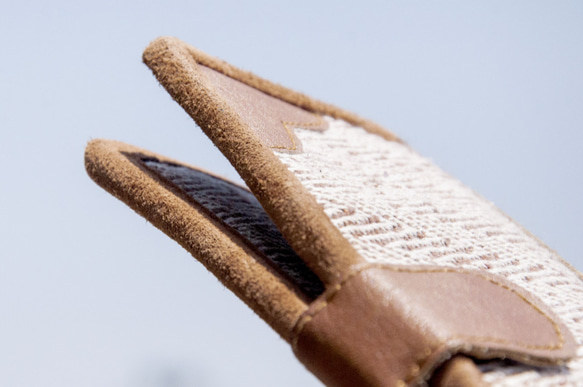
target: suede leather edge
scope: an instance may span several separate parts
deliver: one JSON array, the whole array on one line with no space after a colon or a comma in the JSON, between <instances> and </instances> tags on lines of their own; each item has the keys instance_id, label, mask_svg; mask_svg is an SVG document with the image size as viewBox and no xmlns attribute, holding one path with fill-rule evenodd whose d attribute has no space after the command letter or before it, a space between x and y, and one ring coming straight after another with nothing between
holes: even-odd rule
<instances>
[{"instance_id":1,"label":"suede leather edge","mask_svg":"<svg viewBox=\"0 0 583 387\"><path fill-rule=\"evenodd\" d=\"M193 48L175 38L159 38L150 44L144 53L143 60L170 94L196 122L233 165L294 250L325 284L336 282L351 265L362 262L362 258L331 222L315 199L274 154L241 119L236 113L214 90L211 84L198 69L198 65L192 53Z\"/></svg>"},{"instance_id":2,"label":"suede leather edge","mask_svg":"<svg viewBox=\"0 0 583 387\"><path fill-rule=\"evenodd\" d=\"M334 118L341 119L354 125L361 127L369 132L380 136L389 141L394 141L403 142L400 138L390 131L371 121L355 114L332 105L317 100L306 95L261 78L250 72L242 70L228 63L203 52L190 45L184 43L175 38L166 37L162 37L157 39L169 40L173 40L185 45L187 50L195 59L199 63L246 84L269 95L314 113L330 116ZM156 40L151 44L155 44Z\"/></svg>"},{"instance_id":3,"label":"suede leather edge","mask_svg":"<svg viewBox=\"0 0 583 387\"><path fill-rule=\"evenodd\" d=\"M185 199L161 184L152 173L138 166L137 158L143 156L151 157L208 173L202 170L127 144L108 140L93 140L87 145L85 153L85 165L87 173L97 184L127 205L154 225L187 250L277 332L285 341L289 340L289 335L298 318L307 308L306 302L302 300L290 285L266 264L231 231L199 210Z\"/></svg>"}]
</instances>

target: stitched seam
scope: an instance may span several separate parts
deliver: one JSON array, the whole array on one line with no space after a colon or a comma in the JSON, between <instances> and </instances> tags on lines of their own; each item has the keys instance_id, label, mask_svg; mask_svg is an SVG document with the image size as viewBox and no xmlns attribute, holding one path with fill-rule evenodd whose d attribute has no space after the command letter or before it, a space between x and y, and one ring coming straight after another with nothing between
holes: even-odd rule
<instances>
[{"instance_id":1,"label":"stitched seam","mask_svg":"<svg viewBox=\"0 0 583 387\"><path fill-rule=\"evenodd\" d=\"M321 126L324 122L321 116L316 115L312 114L318 121L313 123L302 123L285 121L281 121L292 143L292 147L282 146L272 146L269 148L276 149L297 150L297 145L293 133L293 128L297 127L300 128L309 130L313 127Z\"/></svg>"},{"instance_id":2,"label":"stitched seam","mask_svg":"<svg viewBox=\"0 0 583 387\"><path fill-rule=\"evenodd\" d=\"M477 276L497 286L499 286L513 293L539 313L545 317L552 325L559 340L559 344L541 346L517 343L511 341L500 339L487 337L462 335L458 336L450 336L444 340L461 339L471 339L477 341L512 344L524 349L553 350L557 350L563 347L565 340L557 323L546 313L516 290L498 282L493 279L475 272L447 268L435 269L419 269L392 267L381 264L364 264L349 274L341 281L330 290L328 290L325 299L318 302L317 306L315 305L313 310L301 317L292 331L292 347L296 352L298 340L306 324L310 322L314 317L328 306L334 297L351 278L368 269L375 268L396 272L413 273L463 273ZM423 369L428 360L440 347L434 350L430 348L425 349L424 357L417 363L422 365L420 368L414 367L404 381L408 381L416 376L421 368ZM527 354L525 358L531 358Z\"/></svg>"}]
</instances>

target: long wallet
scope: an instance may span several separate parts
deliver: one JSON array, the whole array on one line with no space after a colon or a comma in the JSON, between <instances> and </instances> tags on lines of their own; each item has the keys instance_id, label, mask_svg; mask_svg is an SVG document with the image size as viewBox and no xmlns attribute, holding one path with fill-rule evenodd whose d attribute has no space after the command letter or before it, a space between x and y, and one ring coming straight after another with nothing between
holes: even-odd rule
<instances>
[{"instance_id":1,"label":"long wallet","mask_svg":"<svg viewBox=\"0 0 583 387\"><path fill-rule=\"evenodd\" d=\"M439 169L390 132L363 118L267 81L210 56L174 38L158 38L147 47L142 58L160 82L236 168L248 187L237 185L211 173L136 147L111 140L94 140L86 146L85 166L92 179L187 249L196 258L290 344L299 360L327 386L484 385L575 385L583 383L583 276L545 245L486 200Z\"/></svg>"}]
</instances>

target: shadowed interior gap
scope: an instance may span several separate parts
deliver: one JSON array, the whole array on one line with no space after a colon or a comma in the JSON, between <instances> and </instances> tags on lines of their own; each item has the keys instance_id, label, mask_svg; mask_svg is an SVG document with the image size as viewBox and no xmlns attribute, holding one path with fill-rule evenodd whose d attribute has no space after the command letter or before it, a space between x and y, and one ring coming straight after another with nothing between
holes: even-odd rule
<instances>
[{"instance_id":1,"label":"shadowed interior gap","mask_svg":"<svg viewBox=\"0 0 583 387\"><path fill-rule=\"evenodd\" d=\"M227 227L240 236L245 243L264 258L274 269L295 286L299 291L312 300L324 292L324 285L320 280L306 265L289 245L252 193L227 181L187 167L167 162L163 162L151 157L144 157L140 159L144 166L183 192Z\"/></svg>"}]
</instances>

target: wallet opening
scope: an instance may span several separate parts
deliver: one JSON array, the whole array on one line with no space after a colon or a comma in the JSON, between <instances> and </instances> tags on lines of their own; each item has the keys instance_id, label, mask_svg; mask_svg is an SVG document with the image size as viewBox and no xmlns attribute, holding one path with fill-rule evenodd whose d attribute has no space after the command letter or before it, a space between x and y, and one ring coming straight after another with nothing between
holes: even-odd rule
<instances>
[{"instance_id":1,"label":"wallet opening","mask_svg":"<svg viewBox=\"0 0 583 387\"><path fill-rule=\"evenodd\" d=\"M166 184L179 191L208 215L238 236L246 245L260 256L279 274L294 286L308 301L312 301L324 292L325 288L322 282L307 266L289 245L253 194L247 190L230 182L203 172L170 162L162 161L150 156L138 158L140 164Z\"/></svg>"}]
</instances>

